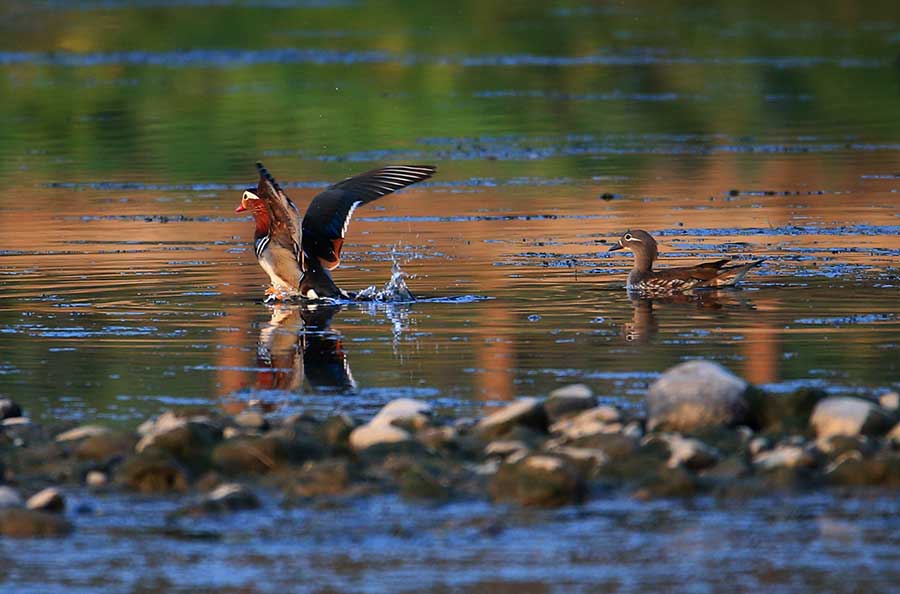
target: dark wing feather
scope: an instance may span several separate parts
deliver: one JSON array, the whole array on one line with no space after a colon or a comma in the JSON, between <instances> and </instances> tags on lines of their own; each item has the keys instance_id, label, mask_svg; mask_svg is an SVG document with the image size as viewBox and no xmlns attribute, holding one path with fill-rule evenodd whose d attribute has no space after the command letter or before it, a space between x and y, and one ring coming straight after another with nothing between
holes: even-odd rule
<instances>
[{"instance_id":1,"label":"dark wing feather","mask_svg":"<svg viewBox=\"0 0 900 594\"><path fill-rule=\"evenodd\" d=\"M301 229L299 212L295 205L283 191L261 162L256 163L260 177L257 189L257 194L267 205L271 219L269 235L271 240L285 248L291 249L299 261L300 257Z\"/></svg>"},{"instance_id":2,"label":"dark wing feather","mask_svg":"<svg viewBox=\"0 0 900 594\"><path fill-rule=\"evenodd\" d=\"M333 269L340 264L340 253L347 227L353 212L357 207L432 176L436 169L431 166L410 166L398 165L380 168L349 178L333 185L315 197L308 207L302 223L302 245L305 256L309 258L317 258L327 269Z\"/></svg>"}]
</instances>

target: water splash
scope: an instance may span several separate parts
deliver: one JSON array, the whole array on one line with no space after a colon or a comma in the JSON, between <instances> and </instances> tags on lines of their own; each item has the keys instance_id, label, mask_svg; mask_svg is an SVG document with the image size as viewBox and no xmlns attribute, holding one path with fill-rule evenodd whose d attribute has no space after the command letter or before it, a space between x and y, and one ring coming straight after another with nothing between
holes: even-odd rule
<instances>
[{"instance_id":1,"label":"water splash","mask_svg":"<svg viewBox=\"0 0 900 594\"><path fill-rule=\"evenodd\" d=\"M375 285L367 287L356 294L355 301L369 301L389 303L399 303L412 302L416 300L414 296L408 287L405 280L408 276L401 268L393 252L391 253L392 262L392 276L380 291Z\"/></svg>"}]
</instances>

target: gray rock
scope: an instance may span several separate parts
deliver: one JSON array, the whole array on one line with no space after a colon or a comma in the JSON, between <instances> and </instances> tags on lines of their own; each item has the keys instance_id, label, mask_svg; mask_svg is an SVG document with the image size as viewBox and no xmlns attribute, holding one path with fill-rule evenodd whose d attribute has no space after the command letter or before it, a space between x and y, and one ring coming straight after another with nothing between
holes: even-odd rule
<instances>
[{"instance_id":1,"label":"gray rock","mask_svg":"<svg viewBox=\"0 0 900 594\"><path fill-rule=\"evenodd\" d=\"M827 438L836 435L854 436L859 435L877 435L887 431L893 423L890 415L875 403L860 398L850 397L829 397L819 402L814 409L809 422L819 439Z\"/></svg>"},{"instance_id":2,"label":"gray rock","mask_svg":"<svg viewBox=\"0 0 900 594\"><path fill-rule=\"evenodd\" d=\"M0 420L10 418L21 417L23 413L21 407L16 403L10 399L6 398L0 398Z\"/></svg>"},{"instance_id":3,"label":"gray rock","mask_svg":"<svg viewBox=\"0 0 900 594\"><path fill-rule=\"evenodd\" d=\"M747 412L747 404L743 396L747 388L747 383L716 363L702 360L695 360L680 364L668 370L650 386L646 396L646 402L649 414L648 425L651 430L660 429L684 432L720 425L734 425L742 422Z\"/></svg>"},{"instance_id":4,"label":"gray rock","mask_svg":"<svg viewBox=\"0 0 900 594\"><path fill-rule=\"evenodd\" d=\"M38 510L56 513L62 513L65 509L65 498L59 490L53 487L48 487L31 496L26 503L27 508L33 510Z\"/></svg>"},{"instance_id":5,"label":"gray rock","mask_svg":"<svg viewBox=\"0 0 900 594\"><path fill-rule=\"evenodd\" d=\"M483 439L492 440L501 437L516 427L521 426L532 428L544 432L547 427L547 418L541 402L534 398L523 398L507 405L480 420L474 429Z\"/></svg>"},{"instance_id":6,"label":"gray rock","mask_svg":"<svg viewBox=\"0 0 900 594\"><path fill-rule=\"evenodd\" d=\"M16 490L7 486L0 486L0 509L4 509L16 507L22 507L23 503L22 499Z\"/></svg>"}]
</instances>

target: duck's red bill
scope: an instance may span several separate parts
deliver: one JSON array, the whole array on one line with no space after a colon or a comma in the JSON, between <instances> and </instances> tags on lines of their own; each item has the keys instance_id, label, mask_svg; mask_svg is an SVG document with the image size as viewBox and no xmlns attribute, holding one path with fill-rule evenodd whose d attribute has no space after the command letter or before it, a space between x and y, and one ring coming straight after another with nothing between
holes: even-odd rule
<instances>
[{"instance_id":1,"label":"duck's red bill","mask_svg":"<svg viewBox=\"0 0 900 594\"><path fill-rule=\"evenodd\" d=\"M240 204L235 210L234 212L239 213L237 212L242 212L247 210L243 204Z\"/></svg>"}]
</instances>

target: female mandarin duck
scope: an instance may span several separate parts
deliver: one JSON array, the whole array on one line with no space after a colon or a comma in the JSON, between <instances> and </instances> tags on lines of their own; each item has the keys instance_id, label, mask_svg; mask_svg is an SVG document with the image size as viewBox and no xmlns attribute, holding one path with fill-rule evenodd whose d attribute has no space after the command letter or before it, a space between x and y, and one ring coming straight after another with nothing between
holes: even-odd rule
<instances>
[{"instance_id":1,"label":"female mandarin duck","mask_svg":"<svg viewBox=\"0 0 900 594\"><path fill-rule=\"evenodd\" d=\"M294 299L298 297L312 300L326 298L353 298L350 294L338 288L333 281L330 271L338 267L345 234L353 212L357 207L432 176L437 168L430 166L387 166L349 178L331 186L313 198L301 222L300 212L261 163L257 163L260 179L256 189L246 189L235 212L250 211L256 223L254 244L257 260L271 279L272 285L266 292L266 301Z\"/></svg>"},{"instance_id":2,"label":"female mandarin duck","mask_svg":"<svg viewBox=\"0 0 900 594\"><path fill-rule=\"evenodd\" d=\"M668 295L690 291L694 289L717 288L732 286L739 282L750 269L760 264L764 260L758 260L743 264L728 265L732 259L722 259L693 266L672 268L656 271L652 270L652 266L658 255L657 242L644 230L629 230L624 233L618 241L608 251L623 249L631 250L635 258L635 265L629 274L626 287L629 291L653 295Z\"/></svg>"}]
</instances>

